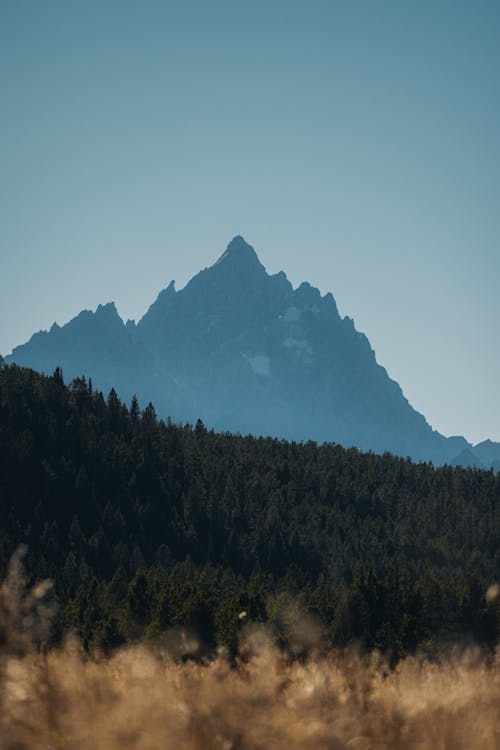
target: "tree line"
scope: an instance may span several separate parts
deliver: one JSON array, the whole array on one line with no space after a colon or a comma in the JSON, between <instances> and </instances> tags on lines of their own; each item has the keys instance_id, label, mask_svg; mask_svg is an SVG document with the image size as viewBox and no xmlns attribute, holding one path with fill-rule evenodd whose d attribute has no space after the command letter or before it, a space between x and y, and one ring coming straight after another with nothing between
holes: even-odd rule
<instances>
[{"instance_id":1,"label":"tree line","mask_svg":"<svg viewBox=\"0 0 500 750\"><path fill-rule=\"evenodd\" d=\"M85 646L113 646L138 637L157 637L177 626L189 627L209 651L219 645L235 648L242 621L267 622L279 643L291 645L300 618L313 618L328 645L355 641L402 656L419 648L438 649L451 640L470 639L494 647L498 636L498 610L487 603L484 593L493 582L500 581L500 476L488 471L417 464L389 454L381 456L334 444L297 443L268 438L215 433L201 423L180 425L158 419L151 403L142 409L135 396L127 407L112 390L106 398L83 376L66 385L60 370L47 377L22 367L0 366L0 562L3 572L18 544L28 545L27 571L32 579L51 578L58 603L56 637L70 627L78 632Z\"/></svg>"}]
</instances>

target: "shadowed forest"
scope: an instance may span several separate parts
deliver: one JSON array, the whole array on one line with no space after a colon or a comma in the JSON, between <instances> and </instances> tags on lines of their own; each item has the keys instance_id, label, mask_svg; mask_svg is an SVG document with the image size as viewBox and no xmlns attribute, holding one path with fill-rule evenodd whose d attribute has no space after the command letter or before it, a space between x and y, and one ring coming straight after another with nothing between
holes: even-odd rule
<instances>
[{"instance_id":1,"label":"shadowed forest","mask_svg":"<svg viewBox=\"0 0 500 750\"><path fill-rule=\"evenodd\" d=\"M331 444L304 444L210 432L201 424L180 426L158 420L151 405L141 411L135 398L127 408L112 390L107 399L82 377L66 386L58 370L50 378L13 365L0 369L0 561L4 574L11 556L21 543L29 549L24 565L31 583L50 578L57 607L51 639L56 645L68 630L75 631L85 647L111 648L143 638L154 639L173 628L186 627L195 637L198 657L224 647L236 654L240 631L245 623L266 623L279 647L294 647L296 624L307 618L321 631L324 649L357 643L362 649L379 649L395 661L419 650L437 658L453 644L478 644L492 651L496 646L499 626L496 608L489 606L484 594L500 577L500 477L492 472L417 464L391 455L377 456Z\"/></svg>"},{"instance_id":2,"label":"shadowed forest","mask_svg":"<svg viewBox=\"0 0 500 750\"><path fill-rule=\"evenodd\" d=\"M419 750L493 750L500 747L500 674L498 662L500 553L500 477L490 472L419 464L389 455L364 454L335 445L300 444L214 433L201 424L178 426L157 419L151 404L141 411L135 398L127 408L112 390L107 399L82 377L66 386L58 370L50 378L16 366L0 367L0 555L4 582L0 590L0 749L25 750L36 748L106 749L253 750L257 748Z\"/></svg>"}]
</instances>

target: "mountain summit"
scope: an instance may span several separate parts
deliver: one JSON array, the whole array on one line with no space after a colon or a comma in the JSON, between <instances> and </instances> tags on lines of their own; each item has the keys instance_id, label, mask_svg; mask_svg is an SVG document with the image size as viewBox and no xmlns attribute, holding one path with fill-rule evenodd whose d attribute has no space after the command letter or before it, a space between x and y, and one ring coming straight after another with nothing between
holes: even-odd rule
<instances>
[{"instance_id":1,"label":"mountain summit","mask_svg":"<svg viewBox=\"0 0 500 750\"><path fill-rule=\"evenodd\" d=\"M231 264L235 267L240 268L247 268L255 266L259 266L263 269L264 268L260 262L254 248L247 243L241 235L236 235L231 241L224 252L215 263L216 266L222 263Z\"/></svg>"},{"instance_id":2,"label":"mountain summit","mask_svg":"<svg viewBox=\"0 0 500 750\"><path fill-rule=\"evenodd\" d=\"M67 379L87 374L104 391L114 387L126 401L136 394L143 405L151 400L161 416L194 423L199 418L214 429L300 440L332 441L377 452L389 451L418 460L491 466L500 459L500 445L488 442L480 445L478 456L463 437L446 438L433 430L422 416L411 407L398 385L377 362L366 335L357 331L351 318L340 316L332 294L323 295L306 281L294 289L283 272L269 276L253 248L240 236L234 237L216 262L196 275L178 292L173 281L163 290L137 325L129 320L125 326L112 303L98 308L95 313L84 311L66 325L35 334L27 343L16 348L6 360L48 373L61 366Z\"/></svg>"}]
</instances>

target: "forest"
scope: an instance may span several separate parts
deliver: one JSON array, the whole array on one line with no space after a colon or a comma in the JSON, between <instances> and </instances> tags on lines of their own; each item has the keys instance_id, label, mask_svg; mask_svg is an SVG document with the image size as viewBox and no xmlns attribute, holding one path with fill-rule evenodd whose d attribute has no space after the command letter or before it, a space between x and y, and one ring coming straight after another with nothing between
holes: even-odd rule
<instances>
[{"instance_id":1,"label":"forest","mask_svg":"<svg viewBox=\"0 0 500 750\"><path fill-rule=\"evenodd\" d=\"M157 639L181 626L194 635L191 656L212 653L220 646L235 654L242 623L267 623L276 645L300 653L311 645L298 635L302 622L326 648L357 643L364 649L379 649L396 660L420 650L437 657L452 643L476 643L492 651L499 637L499 609L486 594L500 578L500 476L488 471L417 464L389 454L381 456L334 444L296 443L268 438L215 433L201 423L180 425L158 419L151 404L141 408L135 396L129 406L121 402L113 389L106 397L83 376L66 385L60 370L47 377L26 368L0 365L0 564L2 577L16 548L26 547L25 572L27 583L51 579L56 614L51 639L57 644L69 630L77 633L85 649L108 649L141 639Z\"/></svg>"}]
</instances>

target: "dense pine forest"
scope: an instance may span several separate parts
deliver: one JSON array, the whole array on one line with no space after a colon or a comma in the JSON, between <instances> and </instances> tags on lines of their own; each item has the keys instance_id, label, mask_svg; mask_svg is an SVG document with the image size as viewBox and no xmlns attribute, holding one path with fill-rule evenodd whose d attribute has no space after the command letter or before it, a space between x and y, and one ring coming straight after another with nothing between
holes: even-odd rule
<instances>
[{"instance_id":1,"label":"dense pine forest","mask_svg":"<svg viewBox=\"0 0 500 750\"><path fill-rule=\"evenodd\" d=\"M106 398L83 377L65 386L60 370L48 377L20 367L1 365L0 370L0 564L4 575L11 555L21 544L27 546L26 572L31 580L52 579L58 606L54 639L69 629L77 631L86 647L110 647L141 637L155 638L181 624L197 634L206 651L222 644L234 649L242 621L268 622L278 644L291 645L297 621L305 617L317 625L327 646L355 642L401 657L420 648L436 654L449 642L478 642L492 648L498 638L498 609L487 604L485 592L500 576L500 475L484 471L419 464L387 454L380 456L333 444L299 443L215 433L202 425L178 425L158 420L151 404L142 410L134 397L130 405L122 404L113 389Z\"/></svg>"}]
</instances>

